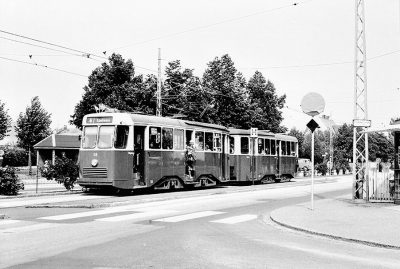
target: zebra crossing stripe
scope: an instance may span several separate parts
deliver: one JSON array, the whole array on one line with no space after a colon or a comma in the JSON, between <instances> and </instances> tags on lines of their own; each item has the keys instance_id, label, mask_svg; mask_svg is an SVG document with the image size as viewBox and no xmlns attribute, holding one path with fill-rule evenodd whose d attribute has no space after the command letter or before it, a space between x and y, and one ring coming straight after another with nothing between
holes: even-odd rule
<instances>
[{"instance_id":1,"label":"zebra crossing stripe","mask_svg":"<svg viewBox=\"0 0 400 269\"><path fill-rule=\"evenodd\" d=\"M22 221L19 220L0 220L0 225L5 225L17 223Z\"/></svg>"},{"instance_id":2,"label":"zebra crossing stripe","mask_svg":"<svg viewBox=\"0 0 400 269\"><path fill-rule=\"evenodd\" d=\"M157 211L142 212L124 215L120 215L118 216L95 219L97 221L116 222L120 221L135 220L139 220L145 218L174 213L178 212L175 210L155 210Z\"/></svg>"},{"instance_id":3,"label":"zebra crossing stripe","mask_svg":"<svg viewBox=\"0 0 400 269\"><path fill-rule=\"evenodd\" d=\"M226 212L214 211L203 211L199 212L182 215L165 218L157 219L153 221L166 222L174 222L172 223L183 221L200 218L210 216L221 214L225 213Z\"/></svg>"},{"instance_id":4,"label":"zebra crossing stripe","mask_svg":"<svg viewBox=\"0 0 400 269\"><path fill-rule=\"evenodd\" d=\"M0 230L0 234L12 234L25 232L29 232L33 231L47 229L61 224L47 223L39 223L37 224L29 225L18 227L14 227Z\"/></svg>"},{"instance_id":5,"label":"zebra crossing stripe","mask_svg":"<svg viewBox=\"0 0 400 269\"><path fill-rule=\"evenodd\" d=\"M211 221L210 222L228 224L234 224L249 221L257 218L257 215L245 214L243 215L235 216L222 219Z\"/></svg>"}]
</instances>

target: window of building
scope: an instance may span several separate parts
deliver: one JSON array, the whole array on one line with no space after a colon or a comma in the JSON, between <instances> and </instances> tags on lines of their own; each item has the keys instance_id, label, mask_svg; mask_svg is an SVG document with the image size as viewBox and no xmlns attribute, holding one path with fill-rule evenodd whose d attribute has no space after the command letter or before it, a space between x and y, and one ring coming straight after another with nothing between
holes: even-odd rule
<instances>
[{"instance_id":1,"label":"window of building","mask_svg":"<svg viewBox=\"0 0 400 269\"><path fill-rule=\"evenodd\" d=\"M276 140L271 140L271 155L276 155Z\"/></svg>"},{"instance_id":2,"label":"window of building","mask_svg":"<svg viewBox=\"0 0 400 269\"><path fill-rule=\"evenodd\" d=\"M269 139L265 139L265 151L267 155L270 155L271 153L271 140Z\"/></svg>"},{"instance_id":3,"label":"window of building","mask_svg":"<svg viewBox=\"0 0 400 269\"><path fill-rule=\"evenodd\" d=\"M233 154L235 151L235 138L233 137L229 137L229 144L230 150L230 154Z\"/></svg>"},{"instance_id":4,"label":"window of building","mask_svg":"<svg viewBox=\"0 0 400 269\"><path fill-rule=\"evenodd\" d=\"M179 150L183 150L184 148L184 131L181 129L175 129L174 132L174 149Z\"/></svg>"},{"instance_id":5,"label":"window of building","mask_svg":"<svg viewBox=\"0 0 400 269\"><path fill-rule=\"evenodd\" d=\"M221 136L221 134L219 133L215 133L214 136L214 150L218 152L222 152Z\"/></svg>"},{"instance_id":6,"label":"window of building","mask_svg":"<svg viewBox=\"0 0 400 269\"><path fill-rule=\"evenodd\" d=\"M115 128L114 126L101 126L99 129L98 148L104 149L109 148L113 147L113 143Z\"/></svg>"},{"instance_id":7,"label":"window of building","mask_svg":"<svg viewBox=\"0 0 400 269\"><path fill-rule=\"evenodd\" d=\"M152 149L160 149L161 147L161 127L150 127L149 130L149 148Z\"/></svg>"},{"instance_id":8,"label":"window of building","mask_svg":"<svg viewBox=\"0 0 400 269\"><path fill-rule=\"evenodd\" d=\"M241 154L249 154L249 138L247 137L241 137Z\"/></svg>"},{"instance_id":9,"label":"window of building","mask_svg":"<svg viewBox=\"0 0 400 269\"><path fill-rule=\"evenodd\" d=\"M195 134L195 149L200 150L204 150L204 132L198 131L196 131Z\"/></svg>"},{"instance_id":10,"label":"window of building","mask_svg":"<svg viewBox=\"0 0 400 269\"><path fill-rule=\"evenodd\" d=\"M116 149L122 149L126 148L128 139L129 131L129 126L126 126L120 125L116 127L116 137L115 141L114 146Z\"/></svg>"},{"instance_id":11,"label":"window of building","mask_svg":"<svg viewBox=\"0 0 400 269\"><path fill-rule=\"evenodd\" d=\"M258 152L259 154L263 154L264 156L265 152L264 139L262 138L258 138Z\"/></svg>"},{"instance_id":12,"label":"window of building","mask_svg":"<svg viewBox=\"0 0 400 269\"><path fill-rule=\"evenodd\" d=\"M171 128L162 128L162 149L172 149L173 147L173 129Z\"/></svg>"},{"instance_id":13,"label":"window of building","mask_svg":"<svg viewBox=\"0 0 400 269\"><path fill-rule=\"evenodd\" d=\"M86 149L90 149L95 148L97 139L97 126L88 126L84 128L83 137L83 142L82 147Z\"/></svg>"}]
</instances>

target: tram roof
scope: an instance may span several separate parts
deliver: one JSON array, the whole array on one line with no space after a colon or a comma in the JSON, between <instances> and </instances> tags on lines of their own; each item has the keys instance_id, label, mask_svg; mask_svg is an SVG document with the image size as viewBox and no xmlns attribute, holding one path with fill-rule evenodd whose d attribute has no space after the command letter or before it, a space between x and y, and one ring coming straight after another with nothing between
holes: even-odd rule
<instances>
[{"instance_id":1,"label":"tram roof","mask_svg":"<svg viewBox=\"0 0 400 269\"><path fill-rule=\"evenodd\" d=\"M187 120L177 119L166 117L153 116L153 115L140 114L125 112L127 113L109 113L105 112L103 113L99 113L89 114L84 117L105 117L109 116L116 117L116 121L125 120L130 119L134 124L153 125L159 125L178 126L184 128L189 128L198 127L210 129L216 129L227 132L229 130L225 127L220 125L191 121Z\"/></svg>"},{"instance_id":2,"label":"tram roof","mask_svg":"<svg viewBox=\"0 0 400 269\"><path fill-rule=\"evenodd\" d=\"M294 142L298 142L297 138L293 136L282 134L275 134L276 139L281 140L289 141Z\"/></svg>"},{"instance_id":3,"label":"tram roof","mask_svg":"<svg viewBox=\"0 0 400 269\"><path fill-rule=\"evenodd\" d=\"M244 135L249 136L250 134L250 130L248 129L243 129L229 128L229 131L231 135ZM258 130L258 135L261 136L266 136L273 137L274 135L275 134L267 130Z\"/></svg>"}]
</instances>

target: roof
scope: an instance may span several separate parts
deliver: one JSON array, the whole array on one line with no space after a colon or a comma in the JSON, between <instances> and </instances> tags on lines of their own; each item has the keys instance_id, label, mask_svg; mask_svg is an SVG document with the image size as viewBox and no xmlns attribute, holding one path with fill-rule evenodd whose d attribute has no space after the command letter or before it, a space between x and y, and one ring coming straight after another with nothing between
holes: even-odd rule
<instances>
[{"instance_id":1,"label":"roof","mask_svg":"<svg viewBox=\"0 0 400 269\"><path fill-rule=\"evenodd\" d=\"M50 149L79 149L80 147L80 139L79 134L54 134L47 137L38 143L34 145L35 150L36 149L45 149L43 148Z\"/></svg>"}]
</instances>

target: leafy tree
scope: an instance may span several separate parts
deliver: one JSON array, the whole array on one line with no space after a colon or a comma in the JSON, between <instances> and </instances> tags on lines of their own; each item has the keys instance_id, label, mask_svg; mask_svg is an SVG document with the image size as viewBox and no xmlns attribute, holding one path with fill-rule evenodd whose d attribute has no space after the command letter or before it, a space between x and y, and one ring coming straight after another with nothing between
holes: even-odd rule
<instances>
[{"instance_id":1,"label":"leafy tree","mask_svg":"<svg viewBox=\"0 0 400 269\"><path fill-rule=\"evenodd\" d=\"M283 108L285 103L286 95L278 97L276 94L276 90L273 83L270 81L265 79L261 72L256 71L247 84L247 88L249 95L249 101L251 105L249 110L252 115L249 120L249 125L260 129L264 129L270 130L273 132L285 132L287 129L284 127L280 126L283 119L282 115L282 111L279 110Z\"/></svg>"},{"instance_id":2,"label":"leafy tree","mask_svg":"<svg viewBox=\"0 0 400 269\"><path fill-rule=\"evenodd\" d=\"M314 161L316 164L320 163L324 163L325 160L323 155L329 152L329 136L328 139L324 131L316 130L314 133ZM310 131L306 131L302 148L303 153L305 158L311 159L311 140L312 140Z\"/></svg>"},{"instance_id":3,"label":"leafy tree","mask_svg":"<svg viewBox=\"0 0 400 269\"><path fill-rule=\"evenodd\" d=\"M15 129L17 134L18 146L22 147L28 151L28 160L29 170L31 174L31 161L33 150L33 145L39 142L51 134L50 123L51 125L51 115L43 108L41 104L38 96L31 99L31 105L27 107L25 113L20 113L17 122Z\"/></svg>"},{"instance_id":4,"label":"leafy tree","mask_svg":"<svg viewBox=\"0 0 400 269\"><path fill-rule=\"evenodd\" d=\"M99 67L95 69L89 77L88 85L84 87L84 93L80 102L75 107L74 113L70 122L80 128L82 125L82 119L87 114L96 112L95 106L102 104L119 110L132 111L139 110L148 113L154 113L156 104L154 97L154 93L156 89L157 81L154 75L150 75L145 78L141 75L135 77L134 63L130 60L125 61L119 54L113 54L109 59L109 63L104 63Z\"/></svg>"},{"instance_id":5,"label":"leafy tree","mask_svg":"<svg viewBox=\"0 0 400 269\"><path fill-rule=\"evenodd\" d=\"M28 155L28 151L25 149L15 146L11 145L7 145L5 146L0 148L5 151L4 152L2 166L11 166L15 167L20 166L26 166L28 163L29 156ZM34 159L33 163L36 160Z\"/></svg>"},{"instance_id":6,"label":"leafy tree","mask_svg":"<svg viewBox=\"0 0 400 269\"><path fill-rule=\"evenodd\" d=\"M220 58L216 57L213 61L209 62L208 66L203 75L202 86L205 92L209 94L208 102L202 114L202 121L223 125L228 127L245 128L249 117L247 110L249 106L249 102L247 98L246 86L246 82L241 73L237 72L233 62L229 55L224 55Z\"/></svg>"},{"instance_id":7,"label":"leafy tree","mask_svg":"<svg viewBox=\"0 0 400 269\"><path fill-rule=\"evenodd\" d=\"M8 110L5 109L5 103L2 103L0 99L0 140L2 140L7 134L11 127L11 118L8 114Z\"/></svg>"}]
</instances>

